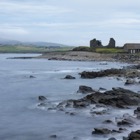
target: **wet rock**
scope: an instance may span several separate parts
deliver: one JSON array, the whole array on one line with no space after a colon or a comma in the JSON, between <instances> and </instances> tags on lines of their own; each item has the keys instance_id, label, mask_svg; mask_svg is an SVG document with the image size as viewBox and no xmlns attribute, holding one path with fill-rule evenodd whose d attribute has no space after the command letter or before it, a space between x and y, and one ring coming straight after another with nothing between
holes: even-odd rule
<instances>
[{"instance_id":1,"label":"wet rock","mask_svg":"<svg viewBox=\"0 0 140 140\"><path fill-rule=\"evenodd\" d=\"M111 120L106 120L102 123L112 124L114 122Z\"/></svg>"},{"instance_id":2,"label":"wet rock","mask_svg":"<svg viewBox=\"0 0 140 140\"><path fill-rule=\"evenodd\" d=\"M80 99L76 100L71 100L73 99L65 101L64 101L59 104L58 107L68 107L81 108L86 107L91 104L101 104L110 106L120 108L127 108L129 106L139 105L140 103L140 94L136 93L126 89L120 88L112 88L112 90L107 91L103 93L99 92L92 93Z\"/></svg>"},{"instance_id":3,"label":"wet rock","mask_svg":"<svg viewBox=\"0 0 140 140\"><path fill-rule=\"evenodd\" d=\"M119 126L123 125L128 126L132 126L133 125L132 121L131 121L127 119L123 119L123 120L118 122L117 125Z\"/></svg>"},{"instance_id":4,"label":"wet rock","mask_svg":"<svg viewBox=\"0 0 140 140\"><path fill-rule=\"evenodd\" d=\"M105 70L102 70L98 72L93 72L95 71L89 72L83 71L81 74L80 72L81 78L89 78L90 79L100 77L110 76L113 75L113 76L116 75L116 76L122 74L124 74L124 70L122 69L109 69Z\"/></svg>"},{"instance_id":5,"label":"wet rock","mask_svg":"<svg viewBox=\"0 0 140 140\"><path fill-rule=\"evenodd\" d=\"M37 78L35 76L31 75L30 74L29 78Z\"/></svg>"},{"instance_id":6,"label":"wet rock","mask_svg":"<svg viewBox=\"0 0 140 140\"><path fill-rule=\"evenodd\" d=\"M137 116L137 119L140 119L140 107L136 107L138 108L135 110L134 109L134 114L138 115Z\"/></svg>"},{"instance_id":7,"label":"wet rock","mask_svg":"<svg viewBox=\"0 0 140 140\"><path fill-rule=\"evenodd\" d=\"M110 134L111 132L112 131L106 128L94 128L94 131L92 131L92 134Z\"/></svg>"},{"instance_id":8,"label":"wet rock","mask_svg":"<svg viewBox=\"0 0 140 140\"><path fill-rule=\"evenodd\" d=\"M80 86L79 87L79 88L77 92L78 93L85 93L83 94L88 93L95 92L91 87L82 85Z\"/></svg>"},{"instance_id":9,"label":"wet rock","mask_svg":"<svg viewBox=\"0 0 140 140\"><path fill-rule=\"evenodd\" d=\"M136 130L138 131L131 132L127 138L125 139L128 140L140 140L140 130Z\"/></svg>"},{"instance_id":10,"label":"wet rock","mask_svg":"<svg viewBox=\"0 0 140 140\"><path fill-rule=\"evenodd\" d=\"M38 100L41 101L47 100L48 99L44 96L38 96Z\"/></svg>"},{"instance_id":11,"label":"wet rock","mask_svg":"<svg viewBox=\"0 0 140 140\"><path fill-rule=\"evenodd\" d=\"M69 107L77 108L81 108L85 107L89 105L89 103L81 99L77 100L71 100L73 99L65 101L64 101L58 104L57 107L58 108L64 108L68 107L71 108Z\"/></svg>"},{"instance_id":12,"label":"wet rock","mask_svg":"<svg viewBox=\"0 0 140 140\"><path fill-rule=\"evenodd\" d=\"M68 114L72 116L76 115L76 113L74 112L65 112L65 114Z\"/></svg>"},{"instance_id":13,"label":"wet rock","mask_svg":"<svg viewBox=\"0 0 140 140\"><path fill-rule=\"evenodd\" d=\"M70 75L66 75L64 79L76 79L76 78Z\"/></svg>"},{"instance_id":14,"label":"wet rock","mask_svg":"<svg viewBox=\"0 0 140 140\"><path fill-rule=\"evenodd\" d=\"M123 137L123 140L128 140L128 138L127 137Z\"/></svg>"},{"instance_id":15,"label":"wet rock","mask_svg":"<svg viewBox=\"0 0 140 140\"><path fill-rule=\"evenodd\" d=\"M102 115L107 113L107 110L103 110L101 111L94 111L90 112L91 114Z\"/></svg>"},{"instance_id":16,"label":"wet rock","mask_svg":"<svg viewBox=\"0 0 140 140\"><path fill-rule=\"evenodd\" d=\"M50 135L50 138L57 138L57 135Z\"/></svg>"},{"instance_id":17,"label":"wet rock","mask_svg":"<svg viewBox=\"0 0 140 140\"><path fill-rule=\"evenodd\" d=\"M127 79L125 83L125 85L129 85L137 83L136 82L136 81L131 79Z\"/></svg>"},{"instance_id":18,"label":"wet rock","mask_svg":"<svg viewBox=\"0 0 140 140\"><path fill-rule=\"evenodd\" d=\"M112 138L107 139L109 140L118 140L116 139L112 137Z\"/></svg>"}]
</instances>

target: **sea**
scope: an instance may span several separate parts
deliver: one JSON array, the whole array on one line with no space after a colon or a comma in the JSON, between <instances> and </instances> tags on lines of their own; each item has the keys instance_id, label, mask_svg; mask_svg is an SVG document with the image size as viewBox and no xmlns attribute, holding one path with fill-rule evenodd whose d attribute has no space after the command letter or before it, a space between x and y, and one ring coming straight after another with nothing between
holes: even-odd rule
<instances>
[{"instance_id":1,"label":"sea","mask_svg":"<svg viewBox=\"0 0 140 140\"><path fill-rule=\"evenodd\" d=\"M101 127L105 127L113 129L119 129L115 123L116 118L121 118L125 114L129 114L133 116L133 111L135 107L128 109L120 109L108 108L108 113L103 115L94 115L90 113L91 109L95 107L93 106L83 109L73 109L59 110L55 107L61 102L70 99L79 99L85 96L77 91L80 85L84 85L89 86L98 91L101 88L105 88L106 90L110 90L114 87L120 87L132 90L139 93L140 89L139 85L134 85L128 86L124 85L125 79L121 77L119 81L116 77L109 77L90 79L81 79L79 73L86 71L97 71L112 68L122 68L127 66L131 64L116 62L109 62L101 61L103 62L91 61L62 61L42 59L7 59L13 57L27 57L38 56L42 54L0 54L0 140L50 140L54 139L59 140L107 140L112 137L114 137L118 140L122 140L122 136L127 136L129 132L133 130L137 130L140 126L138 122L132 127L127 128L127 131L119 134L103 135L92 135L93 128ZM41 102L38 100L38 96L44 96L48 99L45 101L45 105L40 105ZM107 126L102 122L108 119L112 120L114 123ZM77 79L69 80L64 78L67 74L75 77ZM75 112L75 115L70 115L69 111L70 112ZM107 108L99 108L100 110Z\"/></svg>"}]
</instances>

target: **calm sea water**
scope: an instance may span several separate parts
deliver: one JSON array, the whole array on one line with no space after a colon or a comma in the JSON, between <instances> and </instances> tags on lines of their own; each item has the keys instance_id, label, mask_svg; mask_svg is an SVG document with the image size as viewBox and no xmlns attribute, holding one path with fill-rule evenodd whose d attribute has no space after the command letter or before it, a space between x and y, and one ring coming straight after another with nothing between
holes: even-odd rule
<instances>
[{"instance_id":1,"label":"calm sea water","mask_svg":"<svg viewBox=\"0 0 140 140\"><path fill-rule=\"evenodd\" d=\"M113 88L111 87L121 87L130 89L134 91L139 91L140 89L138 85L128 86L124 86L124 79L119 81L112 77L101 78L91 79L81 79L79 73L85 70L88 71L97 71L102 69L113 68L121 68L128 64L113 62L107 62L107 65L101 65L100 62L89 62L55 61L50 61L46 59L7 59L8 57L27 56L33 56L38 54L0 54L0 140L47 140L52 139L49 135L57 135L56 139L63 140L70 140L74 139L83 140L107 140L110 136L92 136L91 133L94 127L103 126L102 121L106 119L113 119L122 115L123 113L128 112L132 115L132 110L116 110L110 111L109 115L101 116L91 116L88 109L82 110L76 110L77 114L75 116L71 116L62 111L48 110L48 108L56 105L60 102L67 99L78 99L84 96L76 93L80 85L84 85L91 86L92 88L97 90L101 87L105 88L108 90ZM37 96L42 95L47 97L47 107L38 107L39 102ZM77 78L74 80L67 80L62 78L69 74ZM117 138L121 139L122 134L114 136ZM36 77L37 78L30 78L30 74ZM112 127L117 127L115 126L109 126Z\"/></svg>"}]
</instances>

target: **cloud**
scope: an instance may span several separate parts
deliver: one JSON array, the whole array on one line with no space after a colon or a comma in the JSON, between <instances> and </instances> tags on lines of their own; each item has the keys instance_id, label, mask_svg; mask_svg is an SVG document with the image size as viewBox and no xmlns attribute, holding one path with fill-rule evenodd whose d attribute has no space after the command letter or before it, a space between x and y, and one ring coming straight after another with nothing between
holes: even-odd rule
<instances>
[{"instance_id":1,"label":"cloud","mask_svg":"<svg viewBox=\"0 0 140 140\"><path fill-rule=\"evenodd\" d=\"M5 26L1 26L0 31L0 33L9 35L9 34L13 35L11 34L18 35L27 35L29 32L26 30L20 27L15 27Z\"/></svg>"},{"instance_id":2,"label":"cloud","mask_svg":"<svg viewBox=\"0 0 140 140\"><path fill-rule=\"evenodd\" d=\"M60 7L51 5L48 5L46 2L45 4L31 1L27 2L20 2L4 1L0 1L0 10L2 13L3 14L11 14L23 16L22 14L27 14L27 16L30 16L30 13L33 17L34 16L40 15L41 17L41 13L43 15L57 15L63 13L70 12L70 10L65 8Z\"/></svg>"},{"instance_id":3,"label":"cloud","mask_svg":"<svg viewBox=\"0 0 140 140\"><path fill-rule=\"evenodd\" d=\"M53 42L68 43L73 44L84 45L85 42L89 43L89 38L98 38L104 41L107 40L108 43L108 37L113 37L121 40L121 42L128 39L135 40L135 38L139 39L140 19L139 10L140 0L116 0L118 1L104 0L106 1L100 0L97 1L93 0L72 0L68 1L64 0L0 0L0 37L2 33L3 34L9 35L15 39L40 40L45 40Z\"/></svg>"}]
</instances>

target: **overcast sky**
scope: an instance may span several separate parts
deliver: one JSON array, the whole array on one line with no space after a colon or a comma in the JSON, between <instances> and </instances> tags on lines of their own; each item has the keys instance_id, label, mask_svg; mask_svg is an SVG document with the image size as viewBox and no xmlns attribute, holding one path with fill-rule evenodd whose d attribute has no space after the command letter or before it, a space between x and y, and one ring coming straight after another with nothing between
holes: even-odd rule
<instances>
[{"instance_id":1,"label":"overcast sky","mask_svg":"<svg viewBox=\"0 0 140 140\"><path fill-rule=\"evenodd\" d=\"M136 42L140 42L140 0L79 0L0 0L0 38L10 39L24 41L44 41L49 42L60 43L70 45L89 45L89 40L95 38L100 39L105 46L108 42L110 37L113 37L116 41L117 45L122 45L127 42L131 43Z\"/></svg>"}]
</instances>

